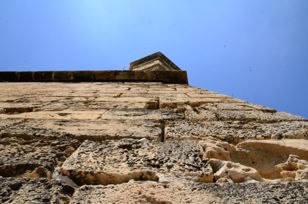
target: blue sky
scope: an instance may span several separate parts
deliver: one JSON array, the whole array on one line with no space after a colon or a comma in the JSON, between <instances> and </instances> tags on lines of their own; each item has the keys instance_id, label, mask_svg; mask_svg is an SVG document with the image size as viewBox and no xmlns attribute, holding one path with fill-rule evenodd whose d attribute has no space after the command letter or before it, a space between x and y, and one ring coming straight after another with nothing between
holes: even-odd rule
<instances>
[{"instance_id":1,"label":"blue sky","mask_svg":"<svg viewBox=\"0 0 308 204\"><path fill-rule=\"evenodd\" d=\"M280 111L284 111L308 117L308 0L168 0L158 0L152 1L138 0L0 0L0 70L36 70L127 69L129 62L160 50L183 69L188 71L190 84L246 100L250 102L275 108Z\"/></svg>"}]
</instances>

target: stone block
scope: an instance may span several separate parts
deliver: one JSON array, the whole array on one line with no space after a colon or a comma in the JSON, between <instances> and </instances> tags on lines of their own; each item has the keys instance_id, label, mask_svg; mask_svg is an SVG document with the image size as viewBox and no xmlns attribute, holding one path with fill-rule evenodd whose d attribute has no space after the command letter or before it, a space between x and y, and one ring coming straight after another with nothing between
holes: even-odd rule
<instances>
[{"instance_id":1,"label":"stone block","mask_svg":"<svg viewBox=\"0 0 308 204\"><path fill-rule=\"evenodd\" d=\"M159 178L160 174L171 177L178 176L200 182L212 182L213 177L213 173L211 169L202 158L202 153L198 144L191 141L169 141L164 143L146 140L147 139L136 140L129 139L125 140L99 143L90 141L85 141L64 163L61 168L64 175L69 177L78 184L104 184L102 185L124 183L130 180L143 180L162 181L163 177Z\"/></svg>"},{"instance_id":2,"label":"stone block","mask_svg":"<svg viewBox=\"0 0 308 204\"><path fill-rule=\"evenodd\" d=\"M177 71L182 70L177 66L161 52L157 52L130 63L130 70L135 71Z\"/></svg>"}]
</instances>

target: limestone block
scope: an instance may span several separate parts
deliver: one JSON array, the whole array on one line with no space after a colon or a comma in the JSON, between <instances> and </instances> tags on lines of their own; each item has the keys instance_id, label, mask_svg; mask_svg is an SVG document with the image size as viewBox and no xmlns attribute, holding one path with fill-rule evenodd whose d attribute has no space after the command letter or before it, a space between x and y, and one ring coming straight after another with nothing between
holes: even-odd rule
<instances>
[{"instance_id":1,"label":"limestone block","mask_svg":"<svg viewBox=\"0 0 308 204\"><path fill-rule=\"evenodd\" d=\"M0 114L0 117L5 120L10 119L21 119L44 120L60 120L64 121L81 120L91 120L95 121L104 120L125 120L129 121L136 120L160 120L162 119L161 115L161 111L157 110L147 109L132 109L128 110L118 109L99 109L101 110L85 111L72 110L54 111L45 111L31 112L33 111L18 113L20 114ZM28 107L21 109L27 111ZM173 111L164 111L168 113Z\"/></svg>"},{"instance_id":2,"label":"limestone block","mask_svg":"<svg viewBox=\"0 0 308 204\"><path fill-rule=\"evenodd\" d=\"M305 121L292 121L286 122L264 123L249 122L233 121L196 121L178 120L176 121L168 121L166 124L166 129L165 131L166 139L181 139L185 138L204 139L212 137L225 141L233 143L237 143L244 140L249 139L271 139L269 138L277 139L281 138L300 139L308 139L308 123Z\"/></svg>"},{"instance_id":3,"label":"limestone block","mask_svg":"<svg viewBox=\"0 0 308 204\"><path fill-rule=\"evenodd\" d=\"M175 175L176 174L186 178L201 182L212 182L212 170L207 165L205 160L202 160L202 153L199 146L195 143L190 141L169 141L164 143L151 141L144 139L139 140L127 140L99 143L90 141L86 141L66 160L61 168L64 175L68 176L78 184L114 184L127 182L131 179L138 180L159 180L159 173Z\"/></svg>"},{"instance_id":4,"label":"limestone block","mask_svg":"<svg viewBox=\"0 0 308 204\"><path fill-rule=\"evenodd\" d=\"M70 117L67 115L63 115L63 119L46 120L38 119L26 119L21 123L16 124L0 131L0 135L6 136L7 135L18 137L36 138L43 137L58 137L69 136L78 139L89 139L102 140L118 138L148 138L156 140L160 140L161 136L161 122L156 120L132 120L129 122L125 120L112 120L114 119L108 120L68 120L70 119L65 120L65 117ZM86 115L86 117L93 117L90 115Z\"/></svg>"},{"instance_id":5,"label":"limestone block","mask_svg":"<svg viewBox=\"0 0 308 204\"><path fill-rule=\"evenodd\" d=\"M239 110L222 110L216 109L218 110L213 110L216 114L218 120L229 120L244 121L248 122L248 121L269 122L291 121L296 121L307 120L301 117L297 116L296 116L286 113L280 112L272 113L256 110L249 110L245 111Z\"/></svg>"},{"instance_id":6,"label":"limestone block","mask_svg":"<svg viewBox=\"0 0 308 204\"><path fill-rule=\"evenodd\" d=\"M73 196L71 203L74 204L86 202L91 203L104 203L108 204L115 203L162 203L166 204L177 203L194 203L198 204L209 203L217 203L221 202L221 199L215 196L214 193L210 193L204 190L193 190L193 187L184 184L178 183L163 184L154 182L147 181L145 182L131 182L123 184L115 185L109 185L105 186L99 185L94 186L92 185L87 185L83 186L76 191Z\"/></svg>"},{"instance_id":7,"label":"limestone block","mask_svg":"<svg viewBox=\"0 0 308 204\"><path fill-rule=\"evenodd\" d=\"M184 115L185 113L185 119L189 120L190 121L216 121L217 119L217 118L214 112L205 108L198 107L194 107L194 108L188 105L186 105L184 106L185 110Z\"/></svg>"},{"instance_id":8,"label":"limestone block","mask_svg":"<svg viewBox=\"0 0 308 204\"><path fill-rule=\"evenodd\" d=\"M307 190L308 186L308 182L258 183L245 183L235 184L231 183L219 184L214 184L175 182L171 182L167 184L158 183L149 181L143 182L132 182L115 185L109 185L105 186L99 185L85 185L76 190L71 200L72 204L86 203L139 203L198 203L202 204L219 203L229 203L233 204L238 203L275 203L279 202L284 203L305 203L308 198Z\"/></svg>"}]
</instances>

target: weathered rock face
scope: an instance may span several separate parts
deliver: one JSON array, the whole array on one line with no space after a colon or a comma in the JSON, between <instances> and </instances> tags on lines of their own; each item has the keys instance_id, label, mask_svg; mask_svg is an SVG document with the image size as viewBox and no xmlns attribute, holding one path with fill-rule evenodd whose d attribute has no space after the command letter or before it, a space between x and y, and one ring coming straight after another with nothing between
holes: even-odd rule
<instances>
[{"instance_id":1,"label":"weathered rock face","mask_svg":"<svg viewBox=\"0 0 308 204\"><path fill-rule=\"evenodd\" d=\"M196 188L193 190L192 184L171 183L165 184L154 182L144 181L146 182L132 182L119 185L111 185L103 186L99 185L93 186L89 186L87 185L83 186L77 190L72 199L72 203L83 203L84 199L91 203L159 203L163 204L180 203L218 203L222 201L219 197L212 193L202 189L198 190Z\"/></svg>"},{"instance_id":2,"label":"weathered rock face","mask_svg":"<svg viewBox=\"0 0 308 204\"><path fill-rule=\"evenodd\" d=\"M68 203L74 191L74 189L68 186L66 186L58 182L54 181L50 181L46 179L32 179L10 178L6 178L0 177L0 203L13 203L17 204L22 203Z\"/></svg>"},{"instance_id":3,"label":"weathered rock face","mask_svg":"<svg viewBox=\"0 0 308 204\"><path fill-rule=\"evenodd\" d=\"M0 83L0 203L48 202L97 203L233 203L291 202L306 203L308 199L307 173L308 149L308 120L303 118L284 113L277 112L273 109L251 104L244 101L220 94L186 85L154 83Z\"/></svg>"},{"instance_id":4,"label":"weathered rock face","mask_svg":"<svg viewBox=\"0 0 308 204\"><path fill-rule=\"evenodd\" d=\"M93 184L117 184L127 182L132 179L137 180L150 180L155 181L172 180L172 177L186 177L198 181L213 182L213 176L212 168L207 164L207 160L202 159L202 153L200 148L195 142L189 141L166 141L165 143L146 140L148 139L134 140L127 140L115 141L101 144L96 142L86 141L65 161L61 168L64 174L72 178L76 183Z\"/></svg>"}]
</instances>

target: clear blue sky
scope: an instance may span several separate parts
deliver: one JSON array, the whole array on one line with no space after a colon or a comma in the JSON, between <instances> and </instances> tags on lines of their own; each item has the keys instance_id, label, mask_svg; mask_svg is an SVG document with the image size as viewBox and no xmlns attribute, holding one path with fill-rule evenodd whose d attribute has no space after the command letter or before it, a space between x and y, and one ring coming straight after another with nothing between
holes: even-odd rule
<instances>
[{"instance_id":1,"label":"clear blue sky","mask_svg":"<svg viewBox=\"0 0 308 204\"><path fill-rule=\"evenodd\" d=\"M49 70L94 69L127 69L129 62L157 51L161 51L182 68L188 71L190 84L196 86L226 94L255 103L275 108L280 111L284 111L308 117L308 0L302 0L158 0L152 1L140 0L0 0L0 70Z\"/></svg>"}]
</instances>

